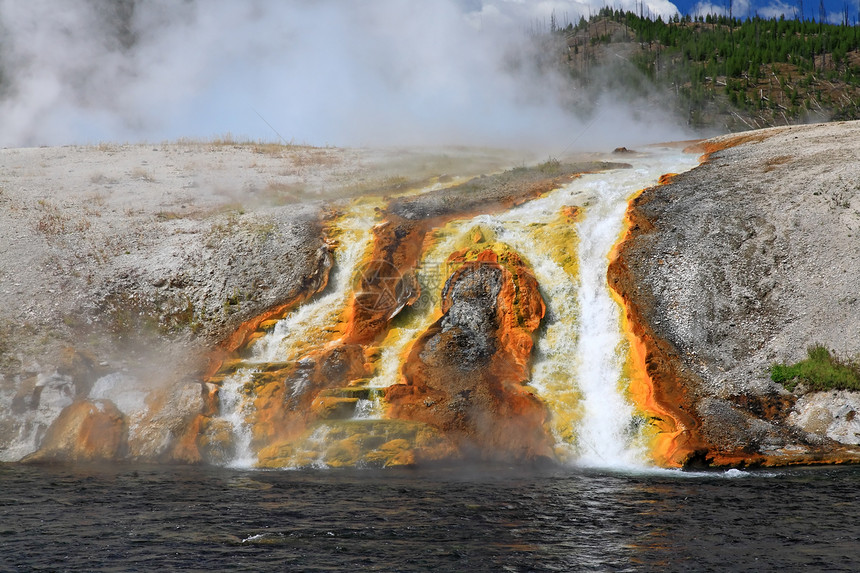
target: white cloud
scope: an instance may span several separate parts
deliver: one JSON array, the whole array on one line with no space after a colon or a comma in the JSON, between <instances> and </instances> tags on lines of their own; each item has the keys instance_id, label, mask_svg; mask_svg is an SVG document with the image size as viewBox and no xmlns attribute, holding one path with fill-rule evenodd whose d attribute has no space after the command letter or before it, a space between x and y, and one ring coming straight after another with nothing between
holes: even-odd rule
<instances>
[{"instance_id":1,"label":"white cloud","mask_svg":"<svg viewBox=\"0 0 860 573\"><path fill-rule=\"evenodd\" d=\"M798 6L782 2L777 0L766 5L756 7L754 14L757 13L760 17L768 19L773 18L777 19L784 15L787 18L795 18L798 11Z\"/></svg>"},{"instance_id":2,"label":"white cloud","mask_svg":"<svg viewBox=\"0 0 860 573\"><path fill-rule=\"evenodd\" d=\"M784 2L780 0L773 0L767 4L759 5L753 3L749 0L733 0L731 13L735 18L746 19L757 15L762 18L778 18L783 15L787 18L794 18L798 9L797 5ZM711 2L703 1L693 6L689 12L693 15L700 15L705 16L709 14L729 16L729 6L728 2L717 4Z\"/></svg>"}]
</instances>

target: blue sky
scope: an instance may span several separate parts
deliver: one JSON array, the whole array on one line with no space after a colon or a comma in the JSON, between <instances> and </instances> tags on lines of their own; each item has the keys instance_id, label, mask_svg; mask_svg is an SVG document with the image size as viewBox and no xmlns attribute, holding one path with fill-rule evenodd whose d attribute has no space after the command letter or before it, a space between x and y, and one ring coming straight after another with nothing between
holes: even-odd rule
<instances>
[{"instance_id":1,"label":"blue sky","mask_svg":"<svg viewBox=\"0 0 860 573\"><path fill-rule=\"evenodd\" d=\"M790 17L799 12L800 3L796 0L734 0L733 15L743 18L757 14L763 17L776 17L784 13L786 17ZM722 12L727 10L728 2L721 0L674 0L674 4L682 14L688 13L692 14L714 12ZM841 22L844 8L848 4L849 19L853 22L858 16L858 0L825 0L824 3L827 14L827 20L833 22ZM804 0L803 9L806 19L812 18L819 19L819 0Z\"/></svg>"}]
</instances>

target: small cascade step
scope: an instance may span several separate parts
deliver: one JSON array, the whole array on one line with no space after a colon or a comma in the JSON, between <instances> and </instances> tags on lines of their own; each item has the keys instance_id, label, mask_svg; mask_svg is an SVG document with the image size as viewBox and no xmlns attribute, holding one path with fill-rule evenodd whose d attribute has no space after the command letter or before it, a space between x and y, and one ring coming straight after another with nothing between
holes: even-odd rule
<instances>
[{"instance_id":1,"label":"small cascade step","mask_svg":"<svg viewBox=\"0 0 860 573\"><path fill-rule=\"evenodd\" d=\"M208 378L207 382L221 386L225 378L232 375L241 368L247 367L247 363L241 359L233 359L229 360L225 360L215 374Z\"/></svg>"},{"instance_id":2,"label":"small cascade step","mask_svg":"<svg viewBox=\"0 0 860 573\"><path fill-rule=\"evenodd\" d=\"M322 420L351 420L356 414L360 400L369 401L379 399L384 396L384 388L374 388L351 386L323 390L315 397L311 405L312 412Z\"/></svg>"},{"instance_id":3,"label":"small cascade step","mask_svg":"<svg viewBox=\"0 0 860 573\"><path fill-rule=\"evenodd\" d=\"M385 388L375 388L363 386L347 386L349 387L336 388L324 390L319 393L319 396L326 396L342 398L353 398L361 400L373 400L383 397L385 393Z\"/></svg>"},{"instance_id":4,"label":"small cascade step","mask_svg":"<svg viewBox=\"0 0 860 573\"><path fill-rule=\"evenodd\" d=\"M272 382L282 382L294 371L295 363L289 362L275 362L271 363L251 364L247 365L255 370L251 375L251 384L256 388Z\"/></svg>"},{"instance_id":5,"label":"small cascade step","mask_svg":"<svg viewBox=\"0 0 860 573\"><path fill-rule=\"evenodd\" d=\"M243 356L250 356L255 342L272 333L276 326L282 319L277 318L262 321L257 327L257 328L248 335L243 345L243 350L240 351Z\"/></svg>"},{"instance_id":6,"label":"small cascade step","mask_svg":"<svg viewBox=\"0 0 860 573\"><path fill-rule=\"evenodd\" d=\"M261 322L258 327L258 331L266 332L267 333L274 329L274 328L281 319L270 319Z\"/></svg>"},{"instance_id":7,"label":"small cascade step","mask_svg":"<svg viewBox=\"0 0 860 573\"><path fill-rule=\"evenodd\" d=\"M264 362L266 363L251 362L246 359L240 358L233 358L235 359L225 360L217 372L208 381L219 385L224 378L233 374L242 368L246 368L254 370L258 373L268 373L283 370L292 366L293 362Z\"/></svg>"},{"instance_id":8,"label":"small cascade step","mask_svg":"<svg viewBox=\"0 0 860 573\"><path fill-rule=\"evenodd\" d=\"M411 465L415 463L416 451L434 458L443 452L450 453L452 449L451 443L434 428L423 423L398 420L328 420L311 426L302 438L291 443L284 443L266 448L259 453L258 467L278 468L291 467L385 467Z\"/></svg>"},{"instance_id":9,"label":"small cascade step","mask_svg":"<svg viewBox=\"0 0 860 573\"><path fill-rule=\"evenodd\" d=\"M267 362L265 363L249 363L248 366L252 367L261 372L270 372L282 370L293 366L295 362Z\"/></svg>"},{"instance_id":10,"label":"small cascade step","mask_svg":"<svg viewBox=\"0 0 860 573\"><path fill-rule=\"evenodd\" d=\"M358 398L351 398L332 396L318 396L311 402L311 410L314 415L323 420L346 420L353 417L358 403Z\"/></svg>"}]
</instances>

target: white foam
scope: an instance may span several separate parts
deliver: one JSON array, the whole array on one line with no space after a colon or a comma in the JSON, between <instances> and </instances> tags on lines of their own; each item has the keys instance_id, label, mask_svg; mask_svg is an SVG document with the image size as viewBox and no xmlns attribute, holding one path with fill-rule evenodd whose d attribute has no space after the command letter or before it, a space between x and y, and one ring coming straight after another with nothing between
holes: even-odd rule
<instances>
[{"instance_id":1,"label":"white foam","mask_svg":"<svg viewBox=\"0 0 860 573\"><path fill-rule=\"evenodd\" d=\"M583 176L565 187L498 216L478 218L496 230L499 239L520 252L532 266L547 306L546 327L542 337L537 342L531 384L551 409L570 408L570 393L579 392L582 417L575 429L556 429L559 451L567 451L578 466L630 470L646 467L648 462L636 422L634 408L626 398L622 378L627 349L622 331L618 304L612 299L606 279L610 253L621 232L629 198L641 189L656 184L663 173L686 171L697 163L694 157L673 151L662 151L645 158L633 158L634 167ZM571 205L584 206L584 218L577 224L579 277L570 277L533 236L533 224L554 221L562 208ZM568 385L558 386L559 374L567 372ZM570 412L555 411L557 416L571 418Z\"/></svg>"}]
</instances>

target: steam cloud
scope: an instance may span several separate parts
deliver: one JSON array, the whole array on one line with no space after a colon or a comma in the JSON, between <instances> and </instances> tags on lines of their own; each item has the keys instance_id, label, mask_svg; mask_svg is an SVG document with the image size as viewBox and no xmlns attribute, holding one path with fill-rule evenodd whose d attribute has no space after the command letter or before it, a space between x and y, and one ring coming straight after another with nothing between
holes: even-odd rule
<instances>
[{"instance_id":1,"label":"steam cloud","mask_svg":"<svg viewBox=\"0 0 860 573\"><path fill-rule=\"evenodd\" d=\"M528 29L548 23L551 12L574 21L603 5L564 1L472 0L341 2L337 1L123 0L0 0L0 146L19 146L214 137L230 133L233 137L326 145L460 144L552 148L595 148L685 137L669 118L641 101L630 107L619 94L605 95L585 118L570 111L580 96L553 66L538 65ZM669 1L654 0L647 6L651 14L673 15L678 10ZM623 0L619 8L637 10L638 0Z\"/></svg>"}]
</instances>

